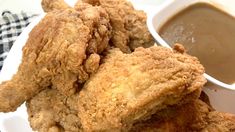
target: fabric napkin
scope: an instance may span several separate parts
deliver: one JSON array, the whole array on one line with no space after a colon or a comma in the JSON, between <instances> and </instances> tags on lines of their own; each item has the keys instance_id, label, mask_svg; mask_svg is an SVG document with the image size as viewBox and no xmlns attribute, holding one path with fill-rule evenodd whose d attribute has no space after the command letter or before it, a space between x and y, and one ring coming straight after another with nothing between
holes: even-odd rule
<instances>
[{"instance_id":1,"label":"fabric napkin","mask_svg":"<svg viewBox=\"0 0 235 132\"><path fill-rule=\"evenodd\" d=\"M18 14L14 14L9 11L3 11L0 17L0 69L1 71L4 60L7 56L7 55L11 48L13 44L16 39L21 33L26 26L31 22L36 15L23 12L22 12Z\"/></svg>"}]
</instances>

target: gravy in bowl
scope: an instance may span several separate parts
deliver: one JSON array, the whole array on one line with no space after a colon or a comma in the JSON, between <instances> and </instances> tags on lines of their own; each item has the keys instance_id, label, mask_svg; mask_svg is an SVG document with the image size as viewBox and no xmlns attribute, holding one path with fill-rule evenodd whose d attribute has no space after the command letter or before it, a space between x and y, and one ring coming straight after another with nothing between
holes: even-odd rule
<instances>
[{"instance_id":1,"label":"gravy in bowl","mask_svg":"<svg viewBox=\"0 0 235 132\"><path fill-rule=\"evenodd\" d=\"M206 73L223 82L229 84L235 84L235 18L231 16L211 5L203 3L198 3L188 7L182 11L178 13L171 18L160 28L159 33L162 38L171 46L175 43L179 43L183 44L189 54L196 56L204 66L206 70Z\"/></svg>"}]
</instances>

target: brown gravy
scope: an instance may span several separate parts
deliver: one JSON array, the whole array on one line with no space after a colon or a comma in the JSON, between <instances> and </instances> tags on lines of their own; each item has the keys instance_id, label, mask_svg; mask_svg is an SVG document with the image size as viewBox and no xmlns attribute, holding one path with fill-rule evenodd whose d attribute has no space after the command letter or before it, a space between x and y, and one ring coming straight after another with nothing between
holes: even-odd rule
<instances>
[{"instance_id":1,"label":"brown gravy","mask_svg":"<svg viewBox=\"0 0 235 132\"><path fill-rule=\"evenodd\" d=\"M169 44L172 45L175 43L180 43L184 45L188 53L197 57L204 66L206 70L206 73L225 83L231 84L235 83L235 18L212 6L204 3L197 3L199 4L192 5L177 14L170 19L160 28L159 33L162 38Z\"/></svg>"}]
</instances>

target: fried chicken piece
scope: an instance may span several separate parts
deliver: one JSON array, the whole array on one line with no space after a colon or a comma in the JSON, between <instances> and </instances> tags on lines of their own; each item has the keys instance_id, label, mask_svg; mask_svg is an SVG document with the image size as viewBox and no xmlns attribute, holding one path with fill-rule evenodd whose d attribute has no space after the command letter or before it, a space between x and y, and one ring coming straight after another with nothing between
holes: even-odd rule
<instances>
[{"instance_id":1,"label":"fried chicken piece","mask_svg":"<svg viewBox=\"0 0 235 132\"><path fill-rule=\"evenodd\" d=\"M113 28L112 36L111 40L113 45L116 47L120 48L122 52L128 53L138 47L149 47L153 45L154 44L154 40L148 30L146 24L146 14L142 11L135 10L131 3L129 1L125 0L83 0L83 1L93 5L97 5L102 7L106 10L109 15L111 23L111 25ZM75 9L80 7L80 1L75 5Z\"/></svg>"},{"instance_id":2,"label":"fried chicken piece","mask_svg":"<svg viewBox=\"0 0 235 132\"><path fill-rule=\"evenodd\" d=\"M76 132L81 131L81 127L80 120L77 115L77 110L78 110L77 106L78 98L77 94L68 97L63 95L55 89L46 89L42 91L37 95L28 101L27 102L27 109L29 117L30 124L33 130L41 132L51 132L56 131L60 132L65 131Z\"/></svg>"},{"instance_id":3,"label":"fried chicken piece","mask_svg":"<svg viewBox=\"0 0 235 132\"><path fill-rule=\"evenodd\" d=\"M169 105L173 105L181 102L184 97L196 91L200 91L206 81L203 76L204 70L203 66L199 62L197 58L188 55L175 52L163 47L157 46L145 49L143 48L137 48L132 54L124 54L118 50L112 50L111 52L106 58L96 74L92 75L90 79L88 80L79 94L78 105L78 111L84 131L109 131L116 130L114 131L128 130L136 121L143 120L160 110L163 109ZM198 99L199 93L197 97Z\"/></svg>"},{"instance_id":4,"label":"fried chicken piece","mask_svg":"<svg viewBox=\"0 0 235 132\"><path fill-rule=\"evenodd\" d=\"M234 132L235 130L235 115L215 111L209 106L205 103L198 99L199 100L186 104L182 106L172 106L165 109L159 112L152 116L152 118L146 121L136 123L132 129L131 131L136 132L183 132L196 132L194 131L201 132Z\"/></svg>"},{"instance_id":5,"label":"fried chicken piece","mask_svg":"<svg viewBox=\"0 0 235 132\"><path fill-rule=\"evenodd\" d=\"M45 12L49 12L55 10L64 10L70 8L72 8L63 0L42 0L41 4L43 9Z\"/></svg>"},{"instance_id":6,"label":"fried chicken piece","mask_svg":"<svg viewBox=\"0 0 235 132\"><path fill-rule=\"evenodd\" d=\"M79 85L84 83L88 79L90 74L94 73L98 68L100 60L100 56L98 54L102 52L108 45L111 34L108 14L100 7L87 6L84 10L77 11L71 8L64 10L49 12L43 19L31 32L28 40L23 49L23 58L18 70L11 80L4 82L0 85L0 111L3 112L13 111L26 100L32 97L40 91L50 86L57 88L61 93L68 96L80 89Z\"/></svg>"}]
</instances>

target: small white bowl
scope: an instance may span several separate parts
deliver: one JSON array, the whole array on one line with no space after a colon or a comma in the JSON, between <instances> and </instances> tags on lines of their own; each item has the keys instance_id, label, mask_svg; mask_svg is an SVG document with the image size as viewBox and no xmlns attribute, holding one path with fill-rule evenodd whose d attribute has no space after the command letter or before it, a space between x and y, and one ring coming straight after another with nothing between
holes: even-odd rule
<instances>
[{"instance_id":1,"label":"small white bowl","mask_svg":"<svg viewBox=\"0 0 235 132\"><path fill-rule=\"evenodd\" d=\"M148 12L148 18L147 22L148 28L150 32L156 41L156 42L162 46L170 48L170 46L162 39L158 33L159 29L163 24L173 16L182 10L191 5L198 3L206 3L216 7L224 11L233 16L235 16L235 12L234 7L230 6L235 4L235 0L234 2L231 1L213 0L169 0L162 5L162 6L157 9L152 10L152 12ZM235 104L233 100L235 100L235 84L232 85L226 84L220 81L205 73L204 75L207 79L210 82L204 87L207 87L203 90L209 95L211 102L212 106L221 111L233 113L235 114Z\"/></svg>"}]
</instances>

